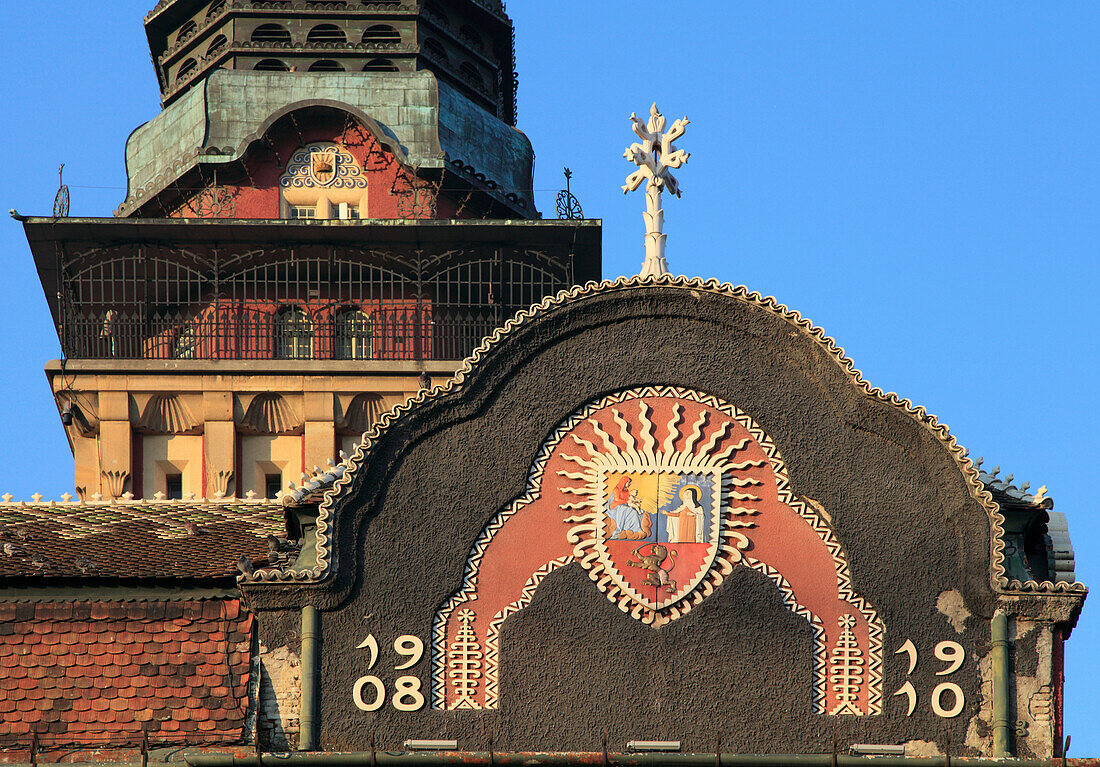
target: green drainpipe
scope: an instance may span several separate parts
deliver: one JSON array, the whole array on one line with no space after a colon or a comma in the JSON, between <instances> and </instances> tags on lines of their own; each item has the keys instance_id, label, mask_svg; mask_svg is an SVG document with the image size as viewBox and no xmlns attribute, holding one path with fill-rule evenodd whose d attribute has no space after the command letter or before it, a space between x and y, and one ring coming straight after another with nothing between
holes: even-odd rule
<instances>
[{"instance_id":1,"label":"green drainpipe","mask_svg":"<svg viewBox=\"0 0 1100 767\"><path fill-rule=\"evenodd\" d=\"M999 611L994 614L991 624L991 646L993 682L993 745L995 757L1010 757L1013 751L1010 705L1009 633L1008 616L1004 613Z\"/></svg>"},{"instance_id":2,"label":"green drainpipe","mask_svg":"<svg viewBox=\"0 0 1100 767\"><path fill-rule=\"evenodd\" d=\"M539 765L554 767L961 767L1053 767L1052 760L1022 759L868 756L822 754L768 755L696 753L511 752L410 752L376 751L374 752L265 754L238 756L229 753L215 754L184 754L185 761L192 767L532 767Z\"/></svg>"},{"instance_id":3,"label":"green drainpipe","mask_svg":"<svg viewBox=\"0 0 1100 767\"><path fill-rule=\"evenodd\" d=\"M308 752L316 749L315 726L317 650L318 646L318 612L314 606L308 605L302 608L301 627L302 642L301 647L301 696L299 750Z\"/></svg>"}]
</instances>

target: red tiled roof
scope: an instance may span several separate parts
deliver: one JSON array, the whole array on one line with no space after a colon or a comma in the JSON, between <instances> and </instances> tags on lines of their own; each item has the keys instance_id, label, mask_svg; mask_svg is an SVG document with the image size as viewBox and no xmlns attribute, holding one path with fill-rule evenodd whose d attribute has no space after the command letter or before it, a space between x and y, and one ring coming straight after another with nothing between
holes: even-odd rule
<instances>
[{"instance_id":1,"label":"red tiled roof","mask_svg":"<svg viewBox=\"0 0 1100 767\"><path fill-rule=\"evenodd\" d=\"M140 743L145 732L150 743L216 744L240 741L244 735L248 702L253 616L242 611L239 599L179 601L0 603L0 745L28 744L34 732L43 746L131 745Z\"/></svg>"}]
</instances>

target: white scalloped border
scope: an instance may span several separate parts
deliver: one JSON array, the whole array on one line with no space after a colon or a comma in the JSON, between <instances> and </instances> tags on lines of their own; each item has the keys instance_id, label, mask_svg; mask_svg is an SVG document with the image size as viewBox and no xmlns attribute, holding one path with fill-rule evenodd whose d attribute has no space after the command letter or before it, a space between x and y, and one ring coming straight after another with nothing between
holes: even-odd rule
<instances>
[{"instance_id":1,"label":"white scalloped border","mask_svg":"<svg viewBox=\"0 0 1100 767\"><path fill-rule=\"evenodd\" d=\"M839 345L820 328L772 297L713 279L666 276L658 277L623 277L580 285L559 292L520 312L482 341L451 379L444 384L423 390L415 397L390 409L365 433L348 460L348 469L325 493L318 512L316 537L317 563L312 569L291 571L265 570L237 580L257 584L318 581L331 576L337 564L331 534L335 505L346 496L365 457L396 419L423 406L429 401L463 389L481 361L502 339L520 327L565 303L582 300L616 290L646 289L657 286L692 291L705 291L742 301L776 316L811 336L818 344L847 374L850 380L869 397L900 409L929 430L947 449L964 475L972 496L987 512L991 524L990 553L990 580L994 592L1008 593L1086 594L1089 589L1080 582L1023 582L1006 579L1003 557L1003 515L982 483L966 449L960 446L947 427L925 409L898 395L870 385Z\"/></svg>"}]
</instances>

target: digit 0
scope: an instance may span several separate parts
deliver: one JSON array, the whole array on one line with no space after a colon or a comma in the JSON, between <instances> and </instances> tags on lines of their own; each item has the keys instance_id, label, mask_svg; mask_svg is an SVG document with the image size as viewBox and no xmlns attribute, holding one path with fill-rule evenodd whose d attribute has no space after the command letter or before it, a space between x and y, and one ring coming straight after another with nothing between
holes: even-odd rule
<instances>
[{"instance_id":1,"label":"digit 0","mask_svg":"<svg viewBox=\"0 0 1100 767\"><path fill-rule=\"evenodd\" d=\"M425 705L425 698L421 691L421 680L414 676L400 676L395 683L395 691L392 697L392 705L396 710L407 712L420 710Z\"/></svg>"},{"instance_id":2,"label":"digit 0","mask_svg":"<svg viewBox=\"0 0 1100 767\"><path fill-rule=\"evenodd\" d=\"M382 707L385 701L385 690L383 682L377 677L372 675L360 677L353 686L353 701L358 709L369 712L375 711ZM374 697L370 702L366 702L363 697L363 689L370 684L374 689Z\"/></svg>"},{"instance_id":3,"label":"digit 0","mask_svg":"<svg viewBox=\"0 0 1100 767\"><path fill-rule=\"evenodd\" d=\"M965 700L963 691L956 683L944 682L938 685L933 691L931 698L931 705L935 714L943 718L954 718L960 714L964 706ZM954 699L951 709L945 709L942 702L943 694L948 691L952 692Z\"/></svg>"}]
</instances>

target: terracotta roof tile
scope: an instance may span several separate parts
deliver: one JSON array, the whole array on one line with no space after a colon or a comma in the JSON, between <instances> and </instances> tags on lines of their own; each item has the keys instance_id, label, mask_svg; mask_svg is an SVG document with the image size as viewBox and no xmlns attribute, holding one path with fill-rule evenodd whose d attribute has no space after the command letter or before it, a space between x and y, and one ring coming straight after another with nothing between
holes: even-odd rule
<instances>
[{"instance_id":1,"label":"terracotta roof tile","mask_svg":"<svg viewBox=\"0 0 1100 767\"><path fill-rule=\"evenodd\" d=\"M148 602L0 604L0 628L18 626L14 631L0 631L0 744L22 744L34 732L42 745L98 746L139 744L144 731L154 743L209 744L239 742L244 735L251 657L252 616L242 611L238 600L194 600L169 603Z\"/></svg>"}]
</instances>

